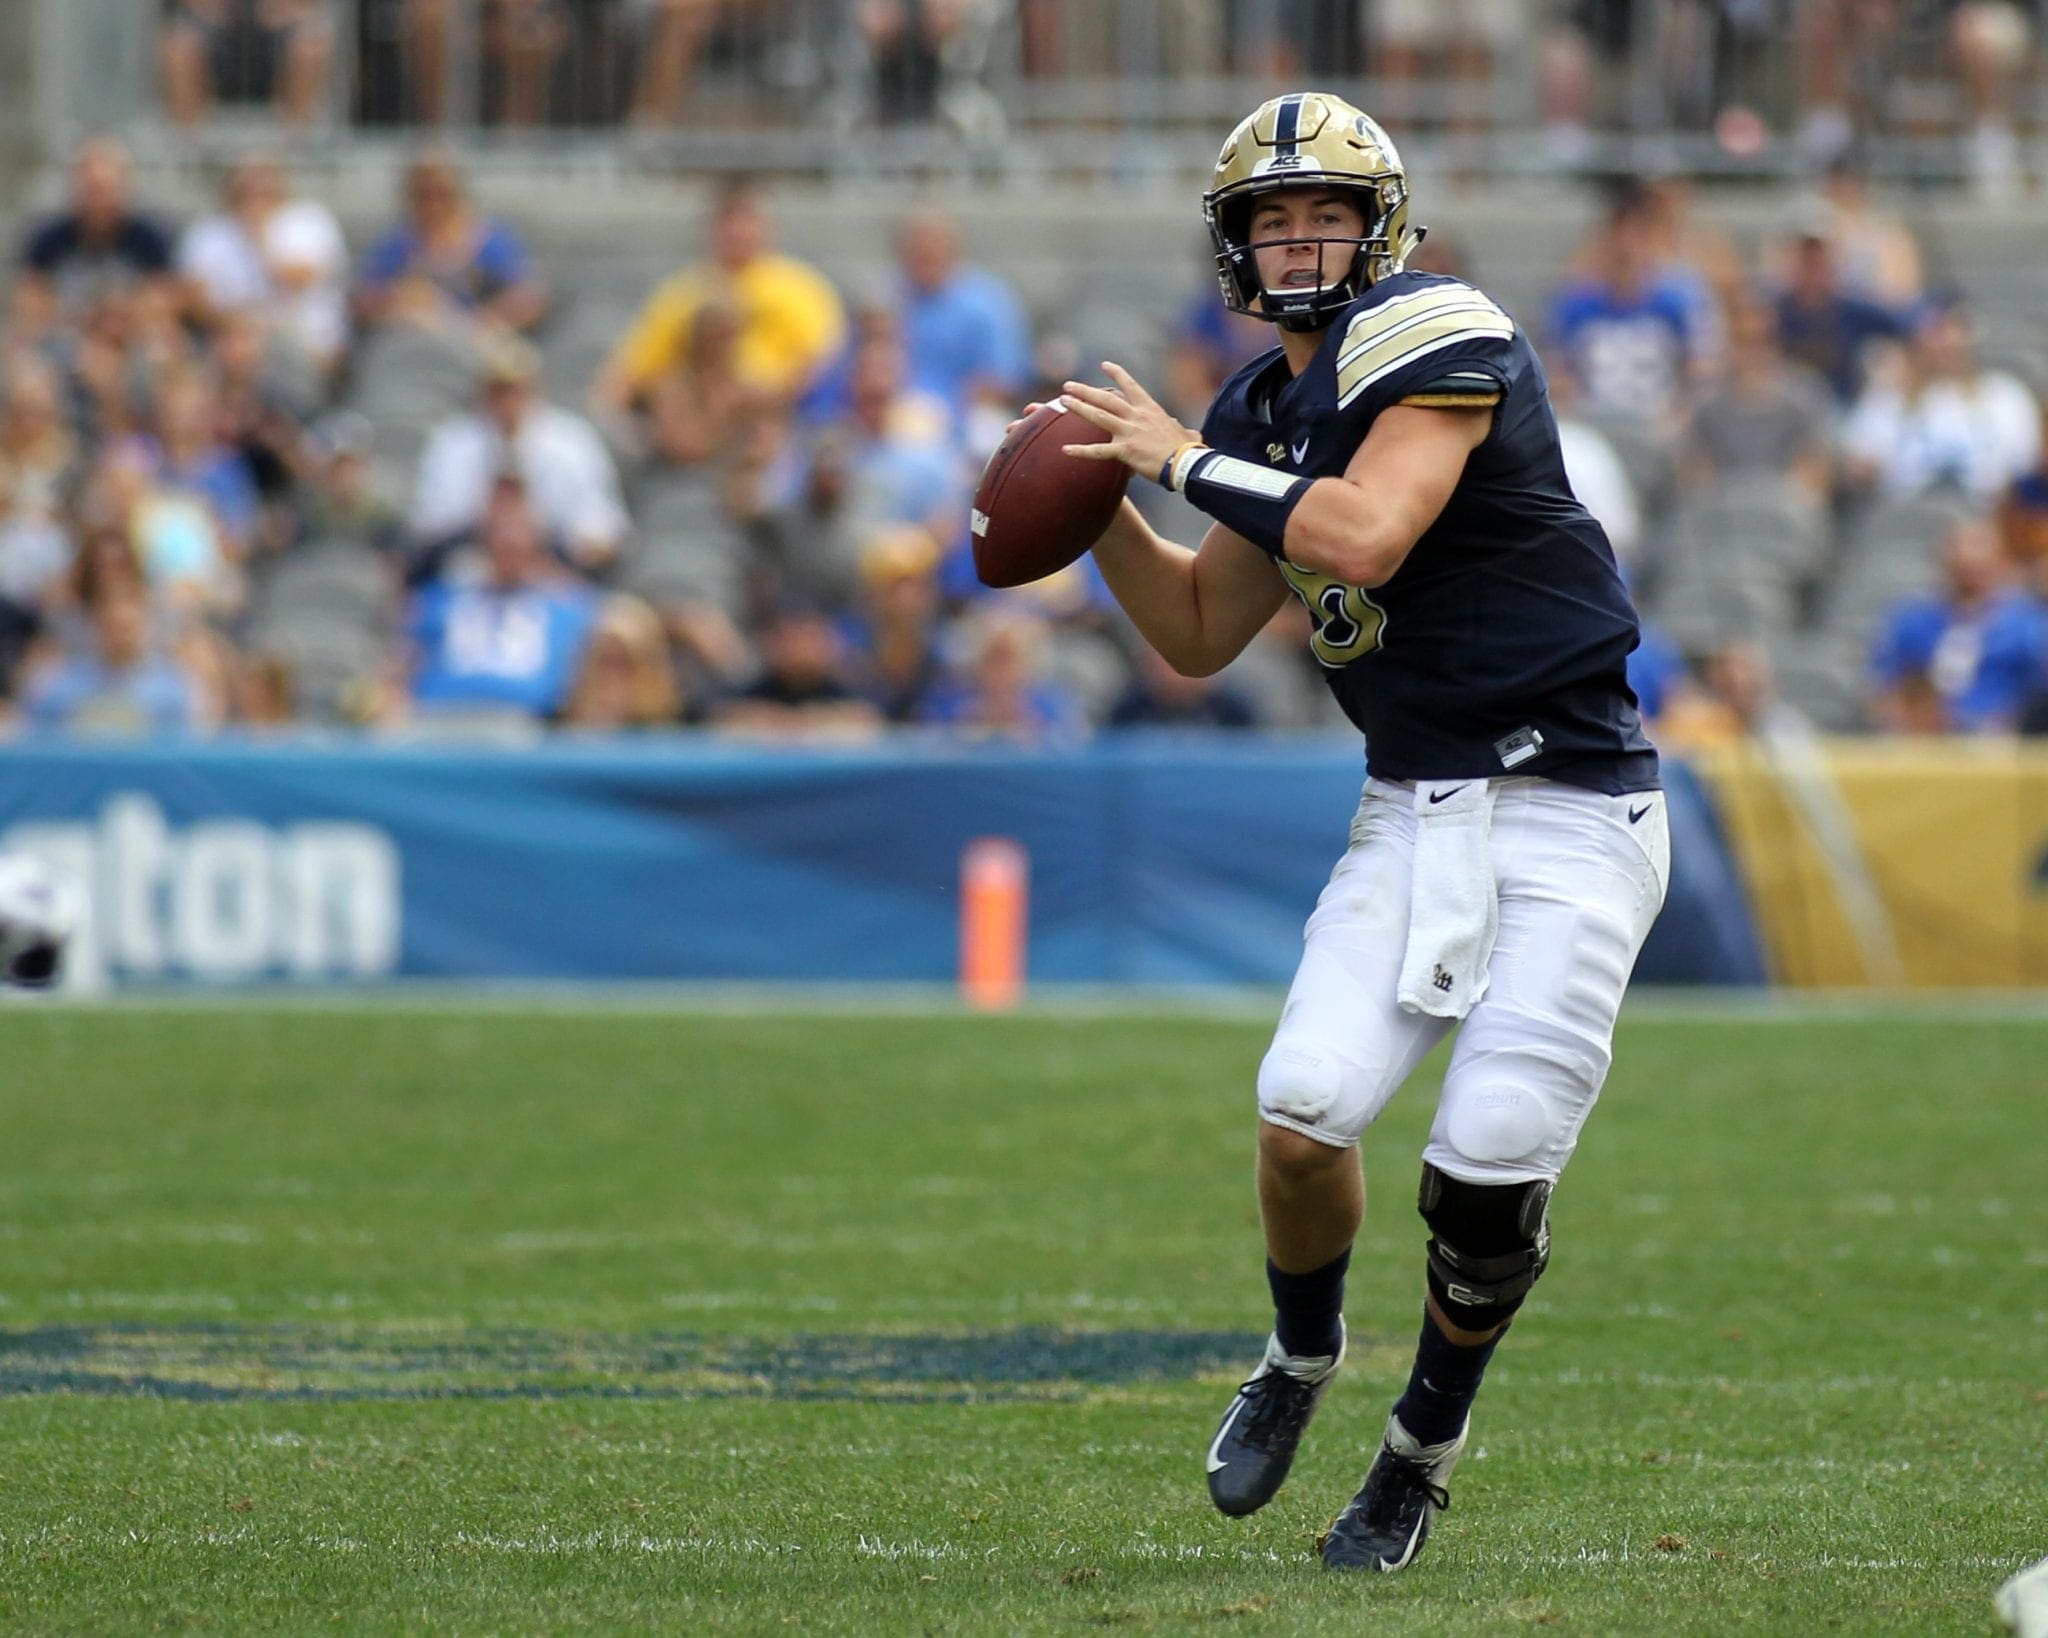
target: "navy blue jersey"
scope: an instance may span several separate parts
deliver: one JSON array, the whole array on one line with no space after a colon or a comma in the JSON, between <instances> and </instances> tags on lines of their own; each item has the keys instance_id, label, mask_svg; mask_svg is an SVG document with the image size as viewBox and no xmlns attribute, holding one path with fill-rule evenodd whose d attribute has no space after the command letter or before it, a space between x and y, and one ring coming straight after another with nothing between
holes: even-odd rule
<instances>
[{"instance_id":1,"label":"navy blue jersey","mask_svg":"<svg viewBox=\"0 0 2048 1638\"><path fill-rule=\"evenodd\" d=\"M1273 469L1317 478L1342 476L1380 411L1396 404L1493 407L1493 426L1469 460L1449 502L1386 584L1369 592L1280 561L1279 568L1315 618L1313 649L1341 706L1365 735L1369 768L1378 777L1414 780L1534 774L1612 794L1657 788L1657 764L1624 673L1639 630L1606 536L1568 487L1542 367L1516 325L1485 294L1453 278L1404 272L1375 284L1327 331L1311 364L1297 378L1276 349L1245 365L1224 384L1204 425L1204 440L1216 449Z\"/></svg>"}]
</instances>

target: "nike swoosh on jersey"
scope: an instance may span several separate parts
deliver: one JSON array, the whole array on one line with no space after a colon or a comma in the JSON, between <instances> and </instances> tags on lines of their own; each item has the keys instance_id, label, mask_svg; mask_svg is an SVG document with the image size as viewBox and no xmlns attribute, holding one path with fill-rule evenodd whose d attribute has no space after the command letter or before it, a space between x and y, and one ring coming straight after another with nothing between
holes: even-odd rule
<instances>
[{"instance_id":1,"label":"nike swoosh on jersey","mask_svg":"<svg viewBox=\"0 0 2048 1638\"><path fill-rule=\"evenodd\" d=\"M1222 1470L1230 1464L1220 1459L1217 1454L1222 1442L1247 1402L1241 1393L1220 1425L1207 1456L1207 1472L1214 1473Z\"/></svg>"},{"instance_id":2,"label":"nike swoosh on jersey","mask_svg":"<svg viewBox=\"0 0 2048 1638\"><path fill-rule=\"evenodd\" d=\"M1467 285L1434 286L1391 300L1357 314L1347 326L1337 358L1338 404L1345 408L1378 379L1421 358L1462 343L1483 339L1511 339L1515 333L1513 321L1488 297Z\"/></svg>"},{"instance_id":3,"label":"nike swoosh on jersey","mask_svg":"<svg viewBox=\"0 0 2048 1638\"><path fill-rule=\"evenodd\" d=\"M1302 464L1305 460L1309 445L1309 440L1304 439L1299 446L1290 446L1290 453L1295 464Z\"/></svg>"},{"instance_id":4,"label":"nike swoosh on jersey","mask_svg":"<svg viewBox=\"0 0 2048 1638\"><path fill-rule=\"evenodd\" d=\"M1653 804L1646 804L1639 808L1631 808L1628 816L1630 825L1638 823L1650 811Z\"/></svg>"}]
</instances>

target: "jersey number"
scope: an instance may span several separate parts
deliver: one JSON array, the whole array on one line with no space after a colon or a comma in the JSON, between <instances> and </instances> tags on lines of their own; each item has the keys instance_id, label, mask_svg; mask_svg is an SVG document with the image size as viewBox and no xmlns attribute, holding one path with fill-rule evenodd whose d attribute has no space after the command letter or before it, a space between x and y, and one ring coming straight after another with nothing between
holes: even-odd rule
<instances>
[{"instance_id":1,"label":"jersey number","mask_svg":"<svg viewBox=\"0 0 2048 1638\"><path fill-rule=\"evenodd\" d=\"M1380 647L1386 620L1385 612L1362 589L1281 561L1278 566L1287 581L1309 610L1316 626L1310 645L1315 658L1326 668L1339 669Z\"/></svg>"}]
</instances>

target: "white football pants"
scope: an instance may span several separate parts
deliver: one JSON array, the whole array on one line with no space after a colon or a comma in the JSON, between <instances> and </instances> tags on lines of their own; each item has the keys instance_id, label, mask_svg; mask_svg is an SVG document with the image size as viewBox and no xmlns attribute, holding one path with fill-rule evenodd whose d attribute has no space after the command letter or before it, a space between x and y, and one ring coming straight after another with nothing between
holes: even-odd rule
<instances>
[{"instance_id":1,"label":"white football pants","mask_svg":"<svg viewBox=\"0 0 2048 1638\"><path fill-rule=\"evenodd\" d=\"M1423 1159L1450 1175L1481 1185L1556 1179L1569 1158L1610 1066L1613 1026L1638 953L1663 902L1669 871L1669 840L1663 792L1613 797L1537 778L1498 779L1489 837L1500 919L1485 992L1461 1026ZM1395 1000L1409 923L1416 818L1411 787L1376 779L1368 781L1342 857L1306 926L1304 952L1257 1083L1261 1118L1335 1147L1353 1146L1424 1056L1454 1027L1452 1020L1407 1012Z\"/></svg>"}]
</instances>

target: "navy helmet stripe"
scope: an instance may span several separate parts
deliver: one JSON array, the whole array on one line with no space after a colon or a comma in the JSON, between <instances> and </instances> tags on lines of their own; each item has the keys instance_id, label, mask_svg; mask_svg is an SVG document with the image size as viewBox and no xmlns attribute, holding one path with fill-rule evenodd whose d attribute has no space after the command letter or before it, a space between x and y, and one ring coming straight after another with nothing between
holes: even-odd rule
<instances>
[{"instance_id":1,"label":"navy helmet stripe","mask_svg":"<svg viewBox=\"0 0 2048 1638\"><path fill-rule=\"evenodd\" d=\"M1294 157L1298 151L1299 128L1303 97L1298 94L1283 98L1276 113L1275 144L1277 157Z\"/></svg>"}]
</instances>

